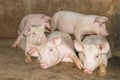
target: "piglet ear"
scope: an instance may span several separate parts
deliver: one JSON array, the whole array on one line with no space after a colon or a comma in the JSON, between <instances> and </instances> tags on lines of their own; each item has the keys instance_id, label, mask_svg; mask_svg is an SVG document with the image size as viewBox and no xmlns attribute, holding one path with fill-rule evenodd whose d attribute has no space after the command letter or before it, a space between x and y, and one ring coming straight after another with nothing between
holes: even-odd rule
<instances>
[{"instance_id":1,"label":"piglet ear","mask_svg":"<svg viewBox=\"0 0 120 80\"><path fill-rule=\"evenodd\" d=\"M108 42L104 42L104 43L99 44L100 53L108 53L108 52L110 48L109 43Z\"/></svg>"},{"instance_id":2,"label":"piglet ear","mask_svg":"<svg viewBox=\"0 0 120 80\"><path fill-rule=\"evenodd\" d=\"M107 19L109 18L102 16L104 17L96 17L94 21L95 22L104 23L109 20Z\"/></svg>"},{"instance_id":3,"label":"piglet ear","mask_svg":"<svg viewBox=\"0 0 120 80\"><path fill-rule=\"evenodd\" d=\"M30 26L29 26L25 28L23 34L26 36L30 34L32 30Z\"/></svg>"},{"instance_id":4,"label":"piglet ear","mask_svg":"<svg viewBox=\"0 0 120 80\"><path fill-rule=\"evenodd\" d=\"M48 23L44 23L44 26L46 30L46 32L51 32L51 27Z\"/></svg>"},{"instance_id":5,"label":"piglet ear","mask_svg":"<svg viewBox=\"0 0 120 80\"><path fill-rule=\"evenodd\" d=\"M41 22L45 23L49 23L49 22L51 19L51 17L44 15L40 18Z\"/></svg>"},{"instance_id":6,"label":"piglet ear","mask_svg":"<svg viewBox=\"0 0 120 80\"><path fill-rule=\"evenodd\" d=\"M38 57L39 55L39 51L37 47L32 47L28 50L28 54L34 57Z\"/></svg>"},{"instance_id":7,"label":"piglet ear","mask_svg":"<svg viewBox=\"0 0 120 80\"><path fill-rule=\"evenodd\" d=\"M51 17L44 15L40 18L42 19L49 20L51 20Z\"/></svg>"},{"instance_id":8,"label":"piglet ear","mask_svg":"<svg viewBox=\"0 0 120 80\"><path fill-rule=\"evenodd\" d=\"M55 45L56 46L60 45L62 43L62 39L60 35L58 35L50 41L50 43Z\"/></svg>"},{"instance_id":9,"label":"piglet ear","mask_svg":"<svg viewBox=\"0 0 120 80\"><path fill-rule=\"evenodd\" d=\"M84 45L82 42L79 42L74 40L74 44L76 51L79 51L77 52L83 51Z\"/></svg>"}]
</instances>

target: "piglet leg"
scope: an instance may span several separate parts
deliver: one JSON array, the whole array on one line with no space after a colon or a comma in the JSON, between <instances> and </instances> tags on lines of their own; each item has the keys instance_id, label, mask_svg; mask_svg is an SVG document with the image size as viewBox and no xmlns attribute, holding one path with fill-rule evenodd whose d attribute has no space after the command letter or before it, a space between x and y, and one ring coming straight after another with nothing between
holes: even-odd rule
<instances>
[{"instance_id":1,"label":"piglet leg","mask_svg":"<svg viewBox=\"0 0 120 80\"><path fill-rule=\"evenodd\" d=\"M38 57L36 60L36 63L40 63L40 59Z\"/></svg>"},{"instance_id":2,"label":"piglet leg","mask_svg":"<svg viewBox=\"0 0 120 80\"><path fill-rule=\"evenodd\" d=\"M39 52L37 48L38 47L32 47L28 50L28 54L34 57L37 57L36 62L36 63L40 63L39 55L38 51Z\"/></svg>"},{"instance_id":3,"label":"piglet leg","mask_svg":"<svg viewBox=\"0 0 120 80\"><path fill-rule=\"evenodd\" d=\"M106 68L104 63L101 63L99 67L99 69L98 73L102 76L104 76L106 72Z\"/></svg>"},{"instance_id":4,"label":"piglet leg","mask_svg":"<svg viewBox=\"0 0 120 80\"><path fill-rule=\"evenodd\" d=\"M25 62L27 63L31 63L32 61L31 56L28 54L26 54L26 57Z\"/></svg>"},{"instance_id":5,"label":"piglet leg","mask_svg":"<svg viewBox=\"0 0 120 80\"><path fill-rule=\"evenodd\" d=\"M16 40L11 47L14 48L15 48L19 45L21 38L22 40L23 35L19 35Z\"/></svg>"},{"instance_id":6,"label":"piglet leg","mask_svg":"<svg viewBox=\"0 0 120 80\"><path fill-rule=\"evenodd\" d=\"M79 59L76 55L70 55L70 56L72 60L80 70L81 69L83 68L83 65Z\"/></svg>"}]
</instances>

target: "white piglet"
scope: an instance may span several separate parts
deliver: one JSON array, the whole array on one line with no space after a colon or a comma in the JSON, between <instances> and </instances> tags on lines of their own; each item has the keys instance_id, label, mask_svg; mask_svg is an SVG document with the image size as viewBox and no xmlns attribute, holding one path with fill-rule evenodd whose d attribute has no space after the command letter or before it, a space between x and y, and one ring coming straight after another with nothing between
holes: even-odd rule
<instances>
[{"instance_id":1,"label":"white piglet","mask_svg":"<svg viewBox=\"0 0 120 80\"><path fill-rule=\"evenodd\" d=\"M108 18L104 16L92 15L87 15L74 12L70 11L58 11L60 12L56 12L53 16L51 20L51 28L53 32L56 28L61 31L64 32L71 34L74 34L75 38L77 41L81 41L83 35L86 34L98 34L103 36L107 36L109 34L106 29L106 25L105 22L108 21Z\"/></svg>"},{"instance_id":2,"label":"white piglet","mask_svg":"<svg viewBox=\"0 0 120 80\"><path fill-rule=\"evenodd\" d=\"M30 14L26 16L21 20L21 22L19 26L18 35L19 35L16 40L12 46L14 48L16 48L17 44L18 46L20 41L24 36L22 35L26 34L24 33L28 31L31 32L28 30L33 30L31 28L35 29L33 28L36 27L44 27L46 32L50 32L51 30L50 29L51 27L49 25L49 20L52 19L48 16L44 14ZM36 33L34 29L34 33L37 34L37 31Z\"/></svg>"},{"instance_id":3,"label":"white piglet","mask_svg":"<svg viewBox=\"0 0 120 80\"><path fill-rule=\"evenodd\" d=\"M99 67L99 74L104 76L106 72L106 68L107 66L108 60L111 56L111 52L109 43L106 39L105 37L98 35L90 35L86 37L85 37L82 42L74 41L74 43L76 51L80 52L79 53L79 57L83 64L84 70L85 73L92 74L93 71L98 67Z\"/></svg>"},{"instance_id":4,"label":"white piglet","mask_svg":"<svg viewBox=\"0 0 120 80\"><path fill-rule=\"evenodd\" d=\"M72 39L69 34L57 31L56 31L54 32L53 32L50 34L49 35L47 38L48 40L44 43L39 46L36 50L36 52L37 52L39 53L38 58L39 56L40 64L41 68L46 69L55 65L61 62L74 62L80 70L82 67L82 65L79 59L76 55L74 51L74 45ZM34 55L34 54L32 51L30 54Z\"/></svg>"},{"instance_id":5,"label":"white piglet","mask_svg":"<svg viewBox=\"0 0 120 80\"><path fill-rule=\"evenodd\" d=\"M25 62L30 63L32 62L31 56L33 56L27 53L30 53L34 50L32 49L38 46L42 43L44 43L45 39L46 41L46 36L44 32L45 32L45 28L43 24L42 26L30 27L25 28L25 30L17 37L22 36L20 42L19 40L19 44L17 44L17 46L21 48L21 49L25 51L25 55L26 57ZM37 54L37 53L34 52L34 54L38 55ZM37 58L37 63L39 61ZM15 44L16 45L16 41L13 45ZM34 55L33 57L35 57Z\"/></svg>"}]
</instances>

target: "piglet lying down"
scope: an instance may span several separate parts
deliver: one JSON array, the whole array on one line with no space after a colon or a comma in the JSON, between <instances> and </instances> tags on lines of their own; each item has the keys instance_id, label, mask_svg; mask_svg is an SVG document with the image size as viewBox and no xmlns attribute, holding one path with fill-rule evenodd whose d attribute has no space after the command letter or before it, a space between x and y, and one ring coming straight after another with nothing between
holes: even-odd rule
<instances>
[{"instance_id":1,"label":"piglet lying down","mask_svg":"<svg viewBox=\"0 0 120 80\"><path fill-rule=\"evenodd\" d=\"M19 46L21 40L24 36L25 33L25 35L29 35L29 34L34 27L39 27L37 26L42 27L46 28L45 29L45 32L50 32L49 20L52 19L50 17L44 14L30 14L24 17L23 18L20 23L18 31L18 36L15 42L13 43L12 48L17 48L15 47ZM39 32L36 31L40 30L35 28L33 34L38 37Z\"/></svg>"},{"instance_id":2,"label":"piglet lying down","mask_svg":"<svg viewBox=\"0 0 120 80\"><path fill-rule=\"evenodd\" d=\"M19 46L24 52L25 50L25 55L26 57L25 62L29 63L33 62L32 61L31 57L32 55L27 54L30 53L33 48L34 50L34 47L38 47L41 43L45 43L43 42L45 38L46 40L46 35L44 34L45 30L44 25L41 26L33 27L32 26L27 28L29 29L25 31L24 31L23 35L22 33L20 34L24 37L21 37L21 39L18 45L17 43L18 48ZM38 53L33 53L36 54ZM38 63L38 58L37 61ZM34 55L33 57L35 57Z\"/></svg>"},{"instance_id":3,"label":"piglet lying down","mask_svg":"<svg viewBox=\"0 0 120 80\"><path fill-rule=\"evenodd\" d=\"M80 61L76 55L74 51L74 46L72 40L72 38L67 34L62 32L56 31L57 32L53 32L50 34L49 35L47 38L49 39L38 47L36 49L36 53L35 51L35 48L33 52L31 51L30 55L31 54L35 56L38 56L40 61L40 64L41 68L46 69L55 65L61 62L74 62L80 70L82 67L82 65ZM36 54L37 51L38 55L34 54L35 52Z\"/></svg>"},{"instance_id":4,"label":"piglet lying down","mask_svg":"<svg viewBox=\"0 0 120 80\"><path fill-rule=\"evenodd\" d=\"M107 66L108 60L111 56L111 52L109 43L105 38L105 37L97 35L90 35L86 37L85 37L82 42L80 42L74 41L74 44L76 49L79 53L80 60L81 60L83 64L84 70L85 73L92 74L92 73L94 70L95 69L98 67L99 67L99 71L98 71L100 75L104 76L106 72L106 68Z\"/></svg>"}]
</instances>

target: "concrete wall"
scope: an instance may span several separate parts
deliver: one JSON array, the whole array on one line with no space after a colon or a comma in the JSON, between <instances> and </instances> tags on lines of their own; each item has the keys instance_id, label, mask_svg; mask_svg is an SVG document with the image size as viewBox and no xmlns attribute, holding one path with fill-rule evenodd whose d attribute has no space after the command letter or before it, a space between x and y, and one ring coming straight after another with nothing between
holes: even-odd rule
<instances>
[{"instance_id":1,"label":"concrete wall","mask_svg":"<svg viewBox=\"0 0 120 80\"><path fill-rule=\"evenodd\" d=\"M108 32L111 34L108 37L109 40L111 44L111 46L113 50L114 51L119 51L120 45L120 26L120 0L0 0L0 38L16 38L17 36L17 32L19 24L21 20L25 15L33 13L43 13L48 15L51 16L56 12L60 10L68 10L77 12L85 14L94 14L107 16L109 19L108 23L107 21L107 26ZM117 56L120 53L118 52Z\"/></svg>"}]
</instances>

